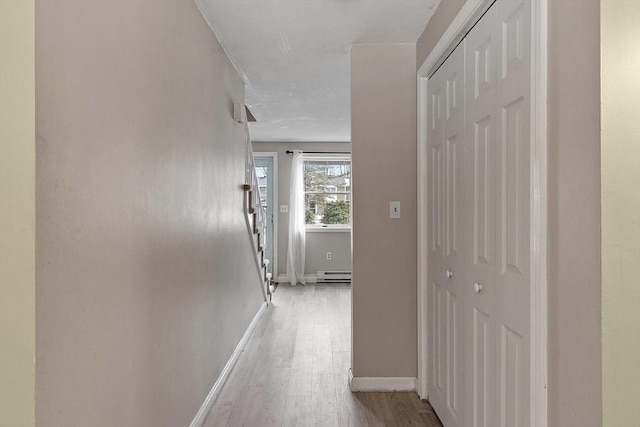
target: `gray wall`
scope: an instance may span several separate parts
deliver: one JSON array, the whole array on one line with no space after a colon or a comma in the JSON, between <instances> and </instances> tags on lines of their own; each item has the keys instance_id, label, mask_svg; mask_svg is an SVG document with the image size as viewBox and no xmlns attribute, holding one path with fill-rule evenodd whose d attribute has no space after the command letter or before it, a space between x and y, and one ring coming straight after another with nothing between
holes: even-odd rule
<instances>
[{"instance_id":1,"label":"gray wall","mask_svg":"<svg viewBox=\"0 0 640 427\"><path fill-rule=\"evenodd\" d=\"M36 248L37 353L36 416L38 427L188 426L262 303L262 298L242 212L245 145L244 127L232 121L232 102L244 102L244 85L192 1L36 1L36 193L37 207Z\"/></svg>"},{"instance_id":2,"label":"gray wall","mask_svg":"<svg viewBox=\"0 0 640 427\"><path fill-rule=\"evenodd\" d=\"M427 25L423 33L418 40L416 44L417 60L415 65L419 68L428 56L449 26L452 21L465 3L467 0L441 0L436 10Z\"/></svg>"},{"instance_id":3,"label":"gray wall","mask_svg":"<svg viewBox=\"0 0 640 427\"><path fill-rule=\"evenodd\" d=\"M352 137L353 159L353 372L355 377L415 377L417 373L417 309L416 300L417 230L416 123L416 87L415 44L387 44L383 45L353 45L351 60ZM389 201L400 201L402 218L389 219Z\"/></svg>"},{"instance_id":4,"label":"gray wall","mask_svg":"<svg viewBox=\"0 0 640 427\"><path fill-rule=\"evenodd\" d=\"M288 237L288 229L289 217L288 213L279 213L279 205L289 205L289 194L291 163L292 156L285 153L285 151L297 149L309 151L320 151L324 152L331 151L351 151L351 144L347 142L343 143L303 143L253 142L253 149L255 153L264 152L278 152L278 200L276 204L275 214L278 222L278 265L275 270L283 279L286 274L286 261ZM332 270L351 271L351 232L306 232L305 274L312 275L319 271ZM332 252L332 260L326 260L326 252Z\"/></svg>"},{"instance_id":5,"label":"gray wall","mask_svg":"<svg viewBox=\"0 0 640 427\"><path fill-rule=\"evenodd\" d=\"M602 412L600 303L601 299L600 208L600 2L588 0L569 1L563 0L550 0L548 7L548 281L548 360L549 367L548 400L549 427L596 426L601 424ZM417 67L422 64L463 4L457 0L443 0L417 43Z\"/></svg>"},{"instance_id":6,"label":"gray wall","mask_svg":"<svg viewBox=\"0 0 640 427\"><path fill-rule=\"evenodd\" d=\"M552 0L549 4L548 111L548 241L549 425L563 427L600 425L602 421L601 271L600 122L600 2L591 0L570 1Z\"/></svg>"}]
</instances>

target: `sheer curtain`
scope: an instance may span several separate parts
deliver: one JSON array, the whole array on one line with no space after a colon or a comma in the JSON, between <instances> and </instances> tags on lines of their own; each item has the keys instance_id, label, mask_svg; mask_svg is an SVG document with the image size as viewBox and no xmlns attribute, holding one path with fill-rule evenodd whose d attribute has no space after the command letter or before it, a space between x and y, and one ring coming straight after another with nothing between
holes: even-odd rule
<instances>
[{"instance_id":1,"label":"sheer curtain","mask_svg":"<svg viewBox=\"0 0 640 427\"><path fill-rule=\"evenodd\" d=\"M303 168L304 168L303 157L302 151L294 150L291 168L289 214L289 229L287 259L287 274L292 285L296 285L298 283L305 284L304 275L306 235L305 224L305 204Z\"/></svg>"}]
</instances>

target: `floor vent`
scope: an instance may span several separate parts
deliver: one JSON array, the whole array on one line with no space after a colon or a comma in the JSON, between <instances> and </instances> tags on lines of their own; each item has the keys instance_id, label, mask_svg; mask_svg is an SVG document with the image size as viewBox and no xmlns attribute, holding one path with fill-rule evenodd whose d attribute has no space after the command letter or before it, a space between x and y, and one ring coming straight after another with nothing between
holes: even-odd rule
<instances>
[{"instance_id":1,"label":"floor vent","mask_svg":"<svg viewBox=\"0 0 640 427\"><path fill-rule=\"evenodd\" d=\"M317 271L317 283L351 283L351 271Z\"/></svg>"}]
</instances>

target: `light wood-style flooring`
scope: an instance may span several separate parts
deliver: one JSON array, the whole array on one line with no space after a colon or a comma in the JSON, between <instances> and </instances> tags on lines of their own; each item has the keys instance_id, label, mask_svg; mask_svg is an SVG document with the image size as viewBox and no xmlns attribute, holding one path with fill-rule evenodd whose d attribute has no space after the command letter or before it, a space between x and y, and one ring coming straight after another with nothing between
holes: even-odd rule
<instances>
[{"instance_id":1,"label":"light wood-style flooring","mask_svg":"<svg viewBox=\"0 0 640 427\"><path fill-rule=\"evenodd\" d=\"M262 319L229 377L205 422L205 427L240 426L416 426L442 427L429 404L421 401L414 392L372 393L351 393L348 384L348 370L350 366L350 332L351 286L341 284L294 286L284 283L279 286Z\"/></svg>"}]
</instances>

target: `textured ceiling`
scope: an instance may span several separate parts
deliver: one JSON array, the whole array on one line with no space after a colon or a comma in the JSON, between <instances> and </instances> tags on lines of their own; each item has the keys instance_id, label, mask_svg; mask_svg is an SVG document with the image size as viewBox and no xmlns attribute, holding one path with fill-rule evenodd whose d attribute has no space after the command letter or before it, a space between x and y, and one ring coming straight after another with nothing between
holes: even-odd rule
<instances>
[{"instance_id":1,"label":"textured ceiling","mask_svg":"<svg viewBox=\"0 0 640 427\"><path fill-rule=\"evenodd\" d=\"M377 43L416 43L440 0L196 0L198 6L246 83L246 102L258 121L249 125L252 141L350 141L350 48L352 44Z\"/></svg>"}]
</instances>

